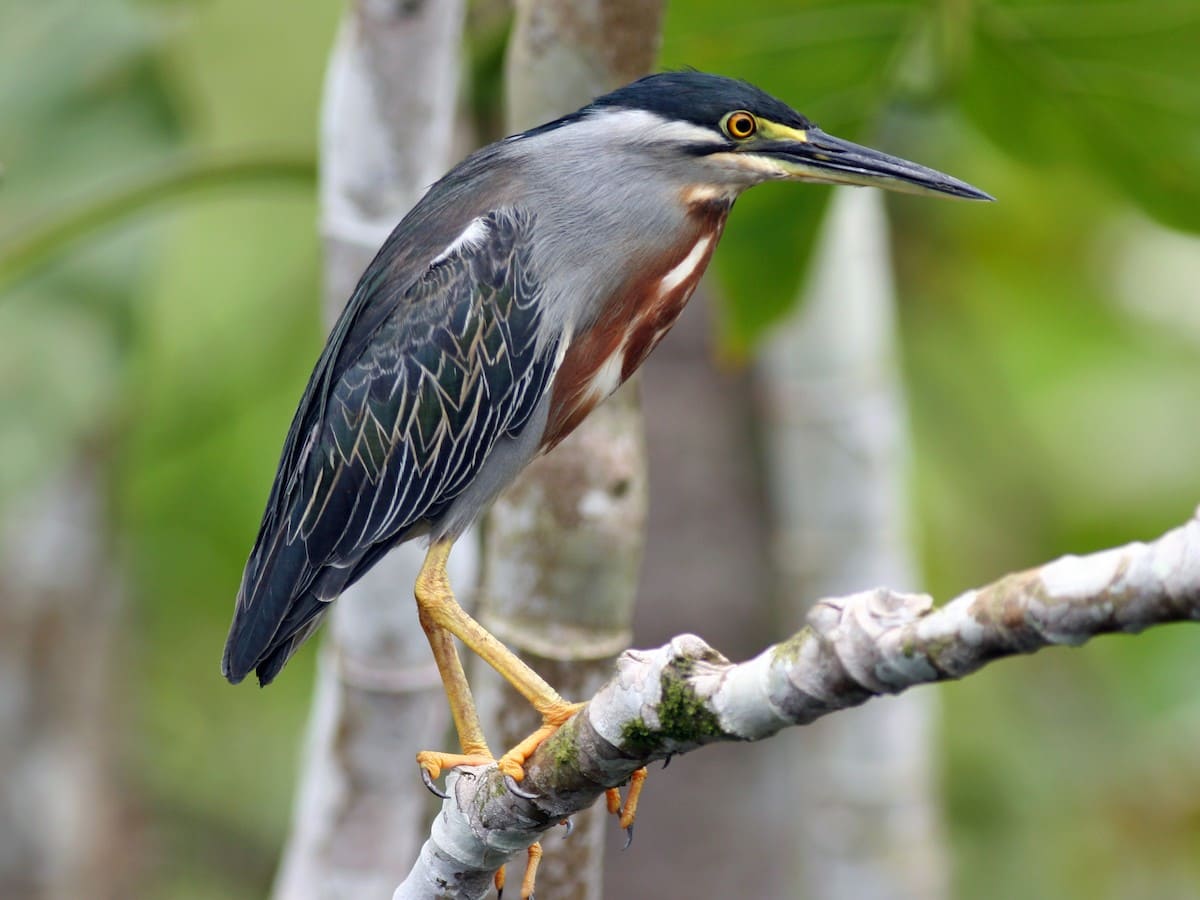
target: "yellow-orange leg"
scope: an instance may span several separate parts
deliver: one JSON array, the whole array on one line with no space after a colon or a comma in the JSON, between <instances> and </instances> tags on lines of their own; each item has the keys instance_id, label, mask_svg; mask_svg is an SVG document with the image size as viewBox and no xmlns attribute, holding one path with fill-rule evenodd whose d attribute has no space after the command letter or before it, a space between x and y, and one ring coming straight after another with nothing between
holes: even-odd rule
<instances>
[{"instance_id":1,"label":"yellow-orange leg","mask_svg":"<svg viewBox=\"0 0 1200 900\"><path fill-rule=\"evenodd\" d=\"M619 821L619 826L624 829L631 829L635 821L641 793L647 777L647 769L643 766L631 774L629 787Z\"/></svg>"},{"instance_id":2,"label":"yellow-orange leg","mask_svg":"<svg viewBox=\"0 0 1200 900\"><path fill-rule=\"evenodd\" d=\"M512 777L517 781L524 779L524 764L534 751L585 704L564 702L561 698L552 706L543 708L534 703L535 707L542 716L544 724L502 756L498 762L498 767L503 773Z\"/></svg>"},{"instance_id":3,"label":"yellow-orange leg","mask_svg":"<svg viewBox=\"0 0 1200 900\"><path fill-rule=\"evenodd\" d=\"M426 751L418 754L418 762L433 779L444 769L465 765L477 765L491 761L462 665L450 636L455 636L490 665L530 702L543 718L543 725L499 760L499 768L518 782L524 778L524 763L537 747L580 708L581 704L570 704L563 700L554 689L463 610L455 599L446 574L446 563L452 544L448 539L431 545L417 579L415 592L421 624L426 632L442 679L463 750L462 755Z\"/></svg>"},{"instance_id":4,"label":"yellow-orange leg","mask_svg":"<svg viewBox=\"0 0 1200 900\"><path fill-rule=\"evenodd\" d=\"M540 842L536 842L528 848L526 866L522 881L520 895L521 900L530 900L534 895L534 888L538 869L543 852ZM496 872L494 879L498 900L502 899L506 883L505 867L503 867Z\"/></svg>"},{"instance_id":5,"label":"yellow-orange leg","mask_svg":"<svg viewBox=\"0 0 1200 900\"><path fill-rule=\"evenodd\" d=\"M621 800L619 788L614 787L606 790L606 808L609 815L618 815L621 810Z\"/></svg>"},{"instance_id":6,"label":"yellow-orange leg","mask_svg":"<svg viewBox=\"0 0 1200 900\"><path fill-rule=\"evenodd\" d=\"M606 791L606 802L607 810L610 815L619 815L619 827L626 831L627 838L623 849L627 849L632 841L633 829L641 793L647 776L647 769L642 767L632 773L629 782L629 786L624 805L622 805L618 788L611 788Z\"/></svg>"},{"instance_id":7,"label":"yellow-orange leg","mask_svg":"<svg viewBox=\"0 0 1200 900\"><path fill-rule=\"evenodd\" d=\"M530 900L533 896L537 872L543 852L540 842L536 842L529 847L526 869L522 880L520 900Z\"/></svg>"},{"instance_id":8,"label":"yellow-orange leg","mask_svg":"<svg viewBox=\"0 0 1200 900\"><path fill-rule=\"evenodd\" d=\"M437 622L430 609L430 604L438 599L423 588L422 579L425 574L424 566L416 588L419 620L428 639L445 690L462 751L461 755L422 750L417 756L418 763L426 775L425 782L430 789L440 794L432 785L432 781L438 778L444 768L465 765L482 765L492 762L494 758L487 746L463 667L451 634ZM450 602L454 601L443 572L443 580Z\"/></svg>"}]
</instances>

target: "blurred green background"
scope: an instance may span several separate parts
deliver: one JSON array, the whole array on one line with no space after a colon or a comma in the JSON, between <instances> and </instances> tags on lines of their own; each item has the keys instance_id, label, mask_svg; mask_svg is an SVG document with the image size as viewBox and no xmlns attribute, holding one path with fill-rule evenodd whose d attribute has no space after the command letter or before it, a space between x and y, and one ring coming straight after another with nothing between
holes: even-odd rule
<instances>
[{"instance_id":1,"label":"blurred green background","mask_svg":"<svg viewBox=\"0 0 1200 900\"><path fill-rule=\"evenodd\" d=\"M265 895L287 826L296 751L311 684L312 651L299 655L264 704L256 691L229 689L217 666L231 605L291 413L321 343L314 145L322 75L341 7L281 0L0 0L0 508L80 454L100 461L126 593L118 647L119 780L132 810L137 897L247 898ZM990 208L902 199L892 202L904 363L915 443L913 481L927 587L939 598L1051 557L1152 537L1185 519L1199 501L1200 243L1185 231L1200 230L1200 2L968 2L821 2L677 0L669 5L662 62L743 76L789 100L826 128L960 175L1002 199ZM1200 896L1200 657L1196 630L1176 627L1000 665L941 690L946 704L939 746L957 897L1027 896L1062 897ZM795 297L827 188L753 192L740 202L716 261L724 298L715 325L725 361L742 359ZM472 82L491 83L499 58L491 13L474 17Z\"/></svg>"}]
</instances>

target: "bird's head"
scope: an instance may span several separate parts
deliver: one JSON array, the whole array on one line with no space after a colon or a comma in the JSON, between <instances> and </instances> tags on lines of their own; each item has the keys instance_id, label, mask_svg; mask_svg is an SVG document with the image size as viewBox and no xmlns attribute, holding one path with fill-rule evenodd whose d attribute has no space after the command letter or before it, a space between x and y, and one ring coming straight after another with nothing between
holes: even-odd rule
<instances>
[{"instance_id":1,"label":"bird's head","mask_svg":"<svg viewBox=\"0 0 1200 900\"><path fill-rule=\"evenodd\" d=\"M601 97L575 115L545 127L584 125L594 132L597 154L616 145L639 152L659 165L667 158L694 183L734 192L769 179L874 186L900 192L990 200L989 194L941 172L829 135L786 104L747 82L699 72L683 71L650 75Z\"/></svg>"}]
</instances>

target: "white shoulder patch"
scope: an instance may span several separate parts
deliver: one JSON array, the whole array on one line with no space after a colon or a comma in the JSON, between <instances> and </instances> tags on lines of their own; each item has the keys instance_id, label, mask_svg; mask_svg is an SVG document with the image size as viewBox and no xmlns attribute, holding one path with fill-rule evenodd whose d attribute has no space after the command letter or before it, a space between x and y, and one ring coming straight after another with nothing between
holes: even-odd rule
<instances>
[{"instance_id":1,"label":"white shoulder patch","mask_svg":"<svg viewBox=\"0 0 1200 900\"><path fill-rule=\"evenodd\" d=\"M488 227L484 218L480 217L471 221L461 234L460 234L440 253L431 261L430 265L434 266L455 254L477 247L488 236Z\"/></svg>"}]
</instances>

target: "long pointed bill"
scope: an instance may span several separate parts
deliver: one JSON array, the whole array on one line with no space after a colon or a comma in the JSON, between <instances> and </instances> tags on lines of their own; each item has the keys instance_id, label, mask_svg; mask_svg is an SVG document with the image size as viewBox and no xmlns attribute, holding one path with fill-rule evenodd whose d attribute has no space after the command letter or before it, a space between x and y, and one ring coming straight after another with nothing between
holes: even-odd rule
<instances>
[{"instance_id":1,"label":"long pointed bill","mask_svg":"<svg viewBox=\"0 0 1200 900\"><path fill-rule=\"evenodd\" d=\"M781 169L787 178L812 182L872 186L905 193L924 195L946 195L975 200L994 200L990 195L962 181L940 172L827 134L816 128L810 128L802 132L794 132L797 139L790 139L780 136L758 142L749 152L769 159Z\"/></svg>"}]
</instances>

